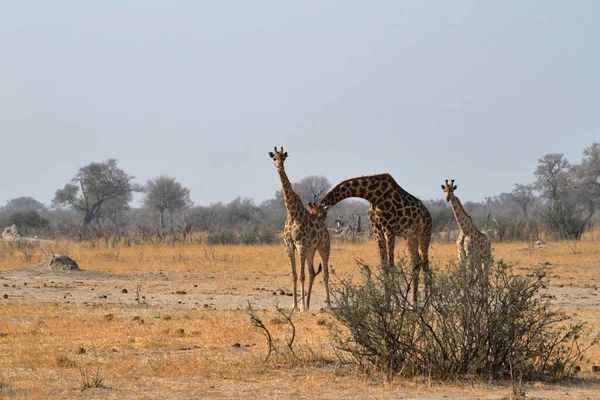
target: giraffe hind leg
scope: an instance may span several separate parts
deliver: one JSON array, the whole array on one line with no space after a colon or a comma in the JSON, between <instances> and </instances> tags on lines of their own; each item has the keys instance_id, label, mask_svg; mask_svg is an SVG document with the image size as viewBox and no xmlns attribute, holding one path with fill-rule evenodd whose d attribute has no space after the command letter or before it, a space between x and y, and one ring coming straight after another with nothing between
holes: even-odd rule
<instances>
[{"instance_id":1,"label":"giraffe hind leg","mask_svg":"<svg viewBox=\"0 0 600 400\"><path fill-rule=\"evenodd\" d=\"M312 290L316 274L314 268L314 260L315 250L314 249L307 251L307 267L309 276L309 280L307 292L306 305L306 311L310 310L310 303Z\"/></svg>"},{"instance_id":2,"label":"giraffe hind leg","mask_svg":"<svg viewBox=\"0 0 600 400\"><path fill-rule=\"evenodd\" d=\"M428 253L431 237L431 230L424 229L419 236L418 243L418 247L420 252L420 256L421 268L423 271L425 278L425 294L426 298L429 294L433 283L433 275L429 264Z\"/></svg>"},{"instance_id":3,"label":"giraffe hind leg","mask_svg":"<svg viewBox=\"0 0 600 400\"><path fill-rule=\"evenodd\" d=\"M409 250L410 258L413 270L412 272L413 284L413 301L417 302L418 298L418 294L419 278L421 266L421 261L418 248L419 248L418 243L416 236L415 237L411 237L406 240L406 243Z\"/></svg>"}]
</instances>

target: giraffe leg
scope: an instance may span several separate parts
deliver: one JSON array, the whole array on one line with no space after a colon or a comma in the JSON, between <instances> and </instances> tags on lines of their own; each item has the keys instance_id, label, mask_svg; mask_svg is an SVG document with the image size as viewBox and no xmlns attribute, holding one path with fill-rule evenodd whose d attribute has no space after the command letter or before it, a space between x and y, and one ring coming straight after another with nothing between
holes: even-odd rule
<instances>
[{"instance_id":1,"label":"giraffe leg","mask_svg":"<svg viewBox=\"0 0 600 400\"><path fill-rule=\"evenodd\" d=\"M293 309L296 310L298 309L297 288L297 278L298 278L297 274L295 254L295 246L292 244L286 244L286 251L289 258L290 264L292 269L293 291Z\"/></svg>"},{"instance_id":2,"label":"giraffe leg","mask_svg":"<svg viewBox=\"0 0 600 400\"><path fill-rule=\"evenodd\" d=\"M416 236L412 236L406 239L406 244L409 250L410 258L413 269L413 301L417 303L418 297L418 290L420 270L421 266L421 262L420 258L419 251L418 241Z\"/></svg>"},{"instance_id":3,"label":"giraffe leg","mask_svg":"<svg viewBox=\"0 0 600 400\"><path fill-rule=\"evenodd\" d=\"M306 311L310 310L310 302L313 285L315 277L314 261L314 257L316 249L309 249L306 255L307 267L309 276L309 280L307 292L306 305Z\"/></svg>"},{"instance_id":4,"label":"giraffe leg","mask_svg":"<svg viewBox=\"0 0 600 400\"><path fill-rule=\"evenodd\" d=\"M331 309L331 305L329 287L329 275L328 264L330 252L330 243L328 239L325 243L322 243L318 250L321 259L323 270L323 276L326 293L326 301L328 309Z\"/></svg>"},{"instance_id":5,"label":"giraffe leg","mask_svg":"<svg viewBox=\"0 0 600 400\"><path fill-rule=\"evenodd\" d=\"M484 266L485 273L489 278L489 273L492 262L492 258L491 243L488 241L485 242L486 249L484 257Z\"/></svg>"},{"instance_id":6,"label":"giraffe leg","mask_svg":"<svg viewBox=\"0 0 600 400\"><path fill-rule=\"evenodd\" d=\"M386 243L385 236L382 230L374 225L374 235L377 241L379 253L380 255L381 265L384 266L387 261L386 248Z\"/></svg>"},{"instance_id":7,"label":"giraffe leg","mask_svg":"<svg viewBox=\"0 0 600 400\"><path fill-rule=\"evenodd\" d=\"M418 240L418 245L420 253L420 262L424 273L425 279L425 297L427 298L430 292L431 287L433 284L433 277L431 269L429 264L428 253L431 237L431 230L426 228L421 230Z\"/></svg>"},{"instance_id":8,"label":"giraffe leg","mask_svg":"<svg viewBox=\"0 0 600 400\"><path fill-rule=\"evenodd\" d=\"M395 265L395 259L394 254L395 248L396 236L394 231L388 230L389 231L385 231L386 247L387 253L387 260L388 262L390 267L396 266Z\"/></svg>"},{"instance_id":9,"label":"giraffe leg","mask_svg":"<svg viewBox=\"0 0 600 400\"><path fill-rule=\"evenodd\" d=\"M464 251L465 263L472 268L473 268L474 264L473 259L475 255L474 249L473 246L473 242L471 236L465 235L463 240L464 246Z\"/></svg>"},{"instance_id":10,"label":"giraffe leg","mask_svg":"<svg viewBox=\"0 0 600 400\"><path fill-rule=\"evenodd\" d=\"M306 249L302 248L299 249L300 257L300 273L301 295L301 308L302 312L307 310L306 305L305 281L305 273L306 253Z\"/></svg>"},{"instance_id":11,"label":"giraffe leg","mask_svg":"<svg viewBox=\"0 0 600 400\"><path fill-rule=\"evenodd\" d=\"M465 252L464 241L465 237L462 231L461 231L456 241L458 249L458 259L460 264L463 264L466 260L466 256Z\"/></svg>"}]
</instances>

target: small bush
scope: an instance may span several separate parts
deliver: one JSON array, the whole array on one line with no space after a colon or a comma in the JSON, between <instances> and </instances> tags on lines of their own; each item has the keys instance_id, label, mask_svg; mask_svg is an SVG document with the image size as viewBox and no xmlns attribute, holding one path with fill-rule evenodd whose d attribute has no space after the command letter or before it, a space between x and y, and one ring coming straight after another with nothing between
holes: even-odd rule
<instances>
[{"instance_id":1,"label":"small bush","mask_svg":"<svg viewBox=\"0 0 600 400\"><path fill-rule=\"evenodd\" d=\"M18 239L13 242L17 250L21 253L23 261L31 261L36 252L39 247L39 242L35 241L30 241L26 239Z\"/></svg>"},{"instance_id":2,"label":"small bush","mask_svg":"<svg viewBox=\"0 0 600 400\"><path fill-rule=\"evenodd\" d=\"M229 230L222 230L224 231L209 232L206 239L206 243L209 245L228 245L237 244L237 236L233 231Z\"/></svg>"},{"instance_id":3,"label":"small bush","mask_svg":"<svg viewBox=\"0 0 600 400\"><path fill-rule=\"evenodd\" d=\"M244 228L238 235L238 240L240 244L249 245L254 245L259 243L257 232L257 230L252 228Z\"/></svg>"},{"instance_id":4,"label":"small bush","mask_svg":"<svg viewBox=\"0 0 600 400\"><path fill-rule=\"evenodd\" d=\"M365 233L357 233L349 232L340 236L340 241L346 243L356 244L365 243L368 237Z\"/></svg>"},{"instance_id":5,"label":"small bush","mask_svg":"<svg viewBox=\"0 0 600 400\"><path fill-rule=\"evenodd\" d=\"M589 340L584 324L574 324L570 317L553 309L550 304L538 295L546 279L546 272L543 268L530 276L515 276L510 267L502 262L493 263L488 274L464 265L452 266L436 276L428 297L418 304L411 302L411 277L402 269L404 262L391 269L389 274L383 274L360 263L361 281L359 286L349 280L343 282L336 292L339 307L334 310L334 317L346 328L348 333L336 332L339 347L367 371L380 373L387 377L425 375L441 378L453 378L460 375L479 375L483 377L498 377L549 378L557 380L571 376L584 351L597 342L598 337Z\"/></svg>"},{"instance_id":6,"label":"small bush","mask_svg":"<svg viewBox=\"0 0 600 400\"><path fill-rule=\"evenodd\" d=\"M590 220L593 215L593 211L579 207L575 204L568 201L556 201L551 205L543 216L543 221L546 232L555 239L560 240L565 239L576 240L580 240L583 233L586 229Z\"/></svg>"},{"instance_id":7,"label":"small bush","mask_svg":"<svg viewBox=\"0 0 600 400\"><path fill-rule=\"evenodd\" d=\"M258 242L261 244L274 244L279 242L279 238L274 230L266 227L262 227L264 228L260 228L257 230L257 234Z\"/></svg>"}]
</instances>

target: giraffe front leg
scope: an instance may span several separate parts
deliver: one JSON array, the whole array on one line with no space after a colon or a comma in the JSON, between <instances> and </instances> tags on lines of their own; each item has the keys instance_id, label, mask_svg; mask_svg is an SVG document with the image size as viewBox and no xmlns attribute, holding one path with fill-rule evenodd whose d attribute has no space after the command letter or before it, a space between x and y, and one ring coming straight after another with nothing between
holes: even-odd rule
<instances>
[{"instance_id":1,"label":"giraffe front leg","mask_svg":"<svg viewBox=\"0 0 600 400\"><path fill-rule=\"evenodd\" d=\"M386 247L385 235L381 229L375 226L374 227L374 235L377 241L380 258L382 267L384 267L386 262L387 262Z\"/></svg>"},{"instance_id":2,"label":"giraffe front leg","mask_svg":"<svg viewBox=\"0 0 600 400\"><path fill-rule=\"evenodd\" d=\"M391 231L386 231L385 234L386 241L387 255L388 265L390 268L394 266L395 266L395 258L394 254L395 248L395 243L396 239L395 232Z\"/></svg>"},{"instance_id":3,"label":"giraffe front leg","mask_svg":"<svg viewBox=\"0 0 600 400\"><path fill-rule=\"evenodd\" d=\"M488 242L485 244L486 248L484 257L483 267L484 265L484 271L486 276L489 277L490 270L492 263L492 258L491 243Z\"/></svg>"},{"instance_id":4,"label":"giraffe front leg","mask_svg":"<svg viewBox=\"0 0 600 400\"><path fill-rule=\"evenodd\" d=\"M290 263L292 269L293 291L293 309L296 310L298 309L297 288L297 274L295 254L295 246L287 244L286 246L286 250Z\"/></svg>"},{"instance_id":5,"label":"giraffe front leg","mask_svg":"<svg viewBox=\"0 0 600 400\"><path fill-rule=\"evenodd\" d=\"M330 252L330 244L328 240L326 243L321 245L318 250L321 259L323 270L323 276L326 293L326 302L328 309L331 309L331 305L329 287L329 275L328 264Z\"/></svg>"},{"instance_id":6,"label":"giraffe front leg","mask_svg":"<svg viewBox=\"0 0 600 400\"><path fill-rule=\"evenodd\" d=\"M465 237L462 231L461 230L458 237L456 242L458 249L458 259L460 264L463 264L466 260L466 256L464 242Z\"/></svg>"},{"instance_id":7,"label":"giraffe front leg","mask_svg":"<svg viewBox=\"0 0 600 400\"><path fill-rule=\"evenodd\" d=\"M301 296L301 310L303 311L307 311L306 303L305 282L305 269L306 255L306 251L303 247L299 249L300 259L300 274Z\"/></svg>"}]
</instances>

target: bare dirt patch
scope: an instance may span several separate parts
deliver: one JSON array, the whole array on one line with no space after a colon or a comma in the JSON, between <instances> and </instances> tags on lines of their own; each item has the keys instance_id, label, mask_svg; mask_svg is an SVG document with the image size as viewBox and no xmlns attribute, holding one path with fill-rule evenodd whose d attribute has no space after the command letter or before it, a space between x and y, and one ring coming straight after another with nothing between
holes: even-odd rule
<instances>
[{"instance_id":1,"label":"bare dirt patch","mask_svg":"<svg viewBox=\"0 0 600 400\"><path fill-rule=\"evenodd\" d=\"M507 399L511 391L507 382L431 382L426 379L385 384L367 379L348 366L338 364L327 327L334 319L320 308L325 306L322 276L315 282L313 311L294 316L297 329L296 349L303 361L263 363L267 348L262 334L250 325L246 309L249 300L262 316L281 346L289 336L289 328L274 310L275 302L288 310L292 302L290 269L281 246L243 247L239 246L207 248L202 246L116 249L73 247L69 255L78 262L81 270L54 270L35 265L42 257L28 265L16 256L0 265L0 396L11 398L161 398L177 399L200 398L320 398ZM573 254L567 245L551 243L541 248L530 248L525 244L494 244L496 257L515 264L518 273L529 273L532 266L547 262L551 270L550 281L543 294L560 308L591 324L597 332L600 327L600 256L597 243L580 244L580 254ZM527 398L560 399L596 399L600 392L599 372L593 370L600 365L600 351L592 349L575 380L560 384L524 382ZM335 244L331 259L336 274L346 278L354 273L356 257L372 263L377 255L374 242L355 245ZM93 373L99 365L104 386L81 391L80 369ZM434 262L439 265L455 256L455 246L434 244L431 251Z\"/></svg>"}]
</instances>

